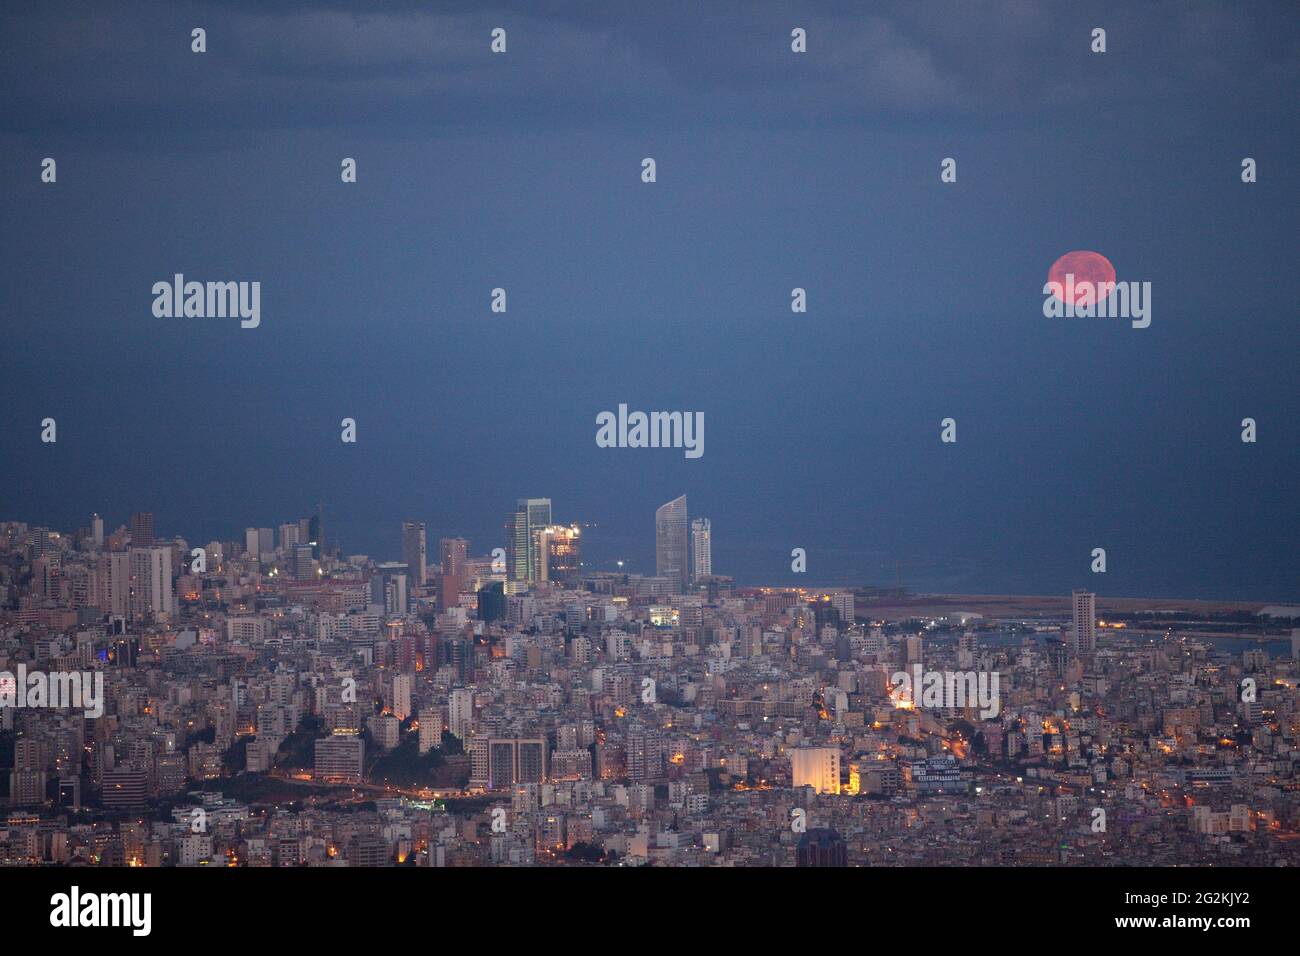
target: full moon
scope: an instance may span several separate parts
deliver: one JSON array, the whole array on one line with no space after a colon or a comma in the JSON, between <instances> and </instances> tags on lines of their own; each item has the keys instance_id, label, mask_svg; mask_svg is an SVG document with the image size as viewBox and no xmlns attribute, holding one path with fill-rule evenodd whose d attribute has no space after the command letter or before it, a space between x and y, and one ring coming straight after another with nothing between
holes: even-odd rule
<instances>
[{"instance_id":1,"label":"full moon","mask_svg":"<svg viewBox=\"0 0 1300 956\"><path fill-rule=\"evenodd\" d=\"M1115 283L1117 274L1113 265L1104 255L1091 251L1077 250L1068 252L1057 259L1049 269L1048 282L1057 284L1060 292L1052 291L1055 297L1065 302L1066 274L1074 274L1074 305L1079 306L1087 303L1096 304L1096 290L1100 283ZM1114 285L1102 299L1108 297Z\"/></svg>"}]
</instances>

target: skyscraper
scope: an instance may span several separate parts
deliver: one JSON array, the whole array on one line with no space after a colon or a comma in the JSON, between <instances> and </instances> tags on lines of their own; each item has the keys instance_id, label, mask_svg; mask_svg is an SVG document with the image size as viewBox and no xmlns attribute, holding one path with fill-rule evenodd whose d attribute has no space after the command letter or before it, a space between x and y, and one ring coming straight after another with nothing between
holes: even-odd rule
<instances>
[{"instance_id":1,"label":"skyscraper","mask_svg":"<svg viewBox=\"0 0 1300 956\"><path fill-rule=\"evenodd\" d=\"M318 503L317 513L308 518L308 533L307 540L313 547L313 557L319 561L325 550L325 536L323 518L323 503Z\"/></svg>"},{"instance_id":2,"label":"skyscraper","mask_svg":"<svg viewBox=\"0 0 1300 956\"><path fill-rule=\"evenodd\" d=\"M150 512L139 512L131 514L129 524L132 547L151 547L155 542L154 527L154 515Z\"/></svg>"},{"instance_id":3,"label":"skyscraper","mask_svg":"<svg viewBox=\"0 0 1300 956\"><path fill-rule=\"evenodd\" d=\"M526 507L531 528L538 528L548 526L552 521L552 504L550 498L540 498L536 499L519 499L518 505Z\"/></svg>"},{"instance_id":4,"label":"skyscraper","mask_svg":"<svg viewBox=\"0 0 1300 956\"><path fill-rule=\"evenodd\" d=\"M128 551L101 553L97 563L97 579L98 605L101 610L108 615L125 619L130 613L131 582L130 557Z\"/></svg>"},{"instance_id":5,"label":"skyscraper","mask_svg":"<svg viewBox=\"0 0 1300 956\"><path fill-rule=\"evenodd\" d=\"M409 589L409 569L404 563L394 562L383 562L375 565L370 582L372 603L384 607L387 614L404 614L408 612L410 603Z\"/></svg>"},{"instance_id":6,"label":"skyscraper","mask_svg":"<svg viewBox=\"0 0 1300 956\"><path fill-rule=\"evenodd\" d=\"M698 518L691 521L692 565L692 583L697 583L704 579L712 576L711 553L711 524L708 518Z\"/></svg>"},{"instance_id":7,"label":"skyscraper","mask_svg":"<svg viewBox=\"0 0 1300 956\"><path fill-rule=\"evenodd\" d=\"M91 516L91 536L96 546L102 546L104 539L104 527L102 518L97 512Z\"/></svg>"},{"instance_id":8,"label":"skyscraper","mask_svg":"<svg viewBox=\"0 0 1300 956\"><path fill-rule=\"evenodd\" d=\"M580 573L581 529L577 526L551 525L538 530L536 551L538 557L537 580L568 584Z\"/></svg>"},{"instance_id":9,"label":"skyscraper","mask_svg":"<svg viewBox=\"0 0 1300 956\"><path fill-rule=\"evenodd\" d=\"M150 615L157 618L174 616L175 612L171 570L171 547L131 548L129 553L131 584L130 614L133 620L140 620Z\"/></svg>"},{"instance_id":10,"label":"skyscraper","mask_svg":"<svg viewBox=\"0 0 1300 956\"><path fill-rule=\"evenodd\" d=\"M515 510L507 522L507 561L510 580L519 582L532 583L538 579L537 532L551 524L551 499L546 498L518 499Z\"/></svg>"},{"instance_id":11,"label":"skyscraper","mask_svg":"<svg viewBox=\"0 0 1300 956\"><path fill-rule=\"evenodd\" d=\"M656 575L668 579L672 585L676 594L686 591L688 567L687 522L687 501L684 495L661 506L656 512Z\"/></svg>"},{"instance_id":12,"label":"skyscraper","mask_svg":"<svg viewBox=\"0 0 1300 956\"><path fill-rule=\"evenodd\" d=\"M526 512L516 510L509 515L505 527L506 532L507 574L510 582L527 581L529 570L528 566L529 540Z\"/></svg>"},{"instance_id":13,"label":"skyscraper","mask_svg":"<svg viewBox=\"0 0 1300 956\"><path fill-rule=\"evenodd\" d=\"M1092 654L1095 650L1096 644L1095 621L1096 623L1095 593L1075 589L1072 596L1073 624L1071 634L1072 651L1075 655Z\"/></svg>"},{"instance_id":14,"label":"skyscraper","mask_svg":"<svg viewBox=\"0 0 1300 956\"><path fill-rule=\"evenodd\" d=\"M442 538L439 544L440 555L441 587L439 599L439 606L444 609L454 606L457 602L458 595L465 584L468 544L465 538Z\"/></svg>"},{"instance_id":15,"label":"skyscraper","mask_svg":"<svg viewBox=\"0 0 1300 956\"><path fill-rule=\"evenodd\" d=\"M292 554L293 560L293 573L295 581L302 582L314 580L314 574L312 553L313 549L309 543L294 545Z\"/></svg>"},{"instance_id":16,"label":"skyscraper","mask_svg":"<svg viewBox=\"0 0 1300 956\"><path fill-rule=\"evenodd\" d=\"M464 538L442 538L440 542L440 565L442 574L446 576L461 576L464 572L467 559L468 547L468 541Z\"/></svg>"},{"instance_id":17,"label":"skyscraper","mask_svg":"<svg viewBox=\"0 0 1300 956\"><path fill-rule=\"evenodd\" d=\"M423 587L426 579L427 563L427 552L426 529L424 523L408 519L402 523L403 561L407 566L412 586L416 588Z\"/></svg>"}]
</instances>

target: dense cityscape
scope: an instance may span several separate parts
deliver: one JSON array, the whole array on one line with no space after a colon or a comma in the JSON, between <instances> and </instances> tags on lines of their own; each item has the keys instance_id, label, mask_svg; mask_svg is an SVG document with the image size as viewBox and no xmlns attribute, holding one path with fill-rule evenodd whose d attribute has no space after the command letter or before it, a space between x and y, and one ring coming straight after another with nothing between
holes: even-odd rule
<instances>
[{"instance_id":1,"label":"dense cityscape","mask_svg":"<svg viewBox=\"0 0 1300 956\"><path fill-rule=\"evenodd\" d=\"M714 569L711 521L689 515L684 495L656 510L653 577L583 563L583 526L555 521L550 498L519 499L496 542L431 537L420 520L393 522L393 558L344 553L319 507L308 517L202 544L168 535L143 511L112 531L99 514L71 532L10 521L0 523L0 831L0 863L13 866L785 866L1294 864L1300 851L1300 607L1103 598L1088 590L1039 599L911 594L901 587L801 588L742 586Z\"/></svg>"}]
</instances>

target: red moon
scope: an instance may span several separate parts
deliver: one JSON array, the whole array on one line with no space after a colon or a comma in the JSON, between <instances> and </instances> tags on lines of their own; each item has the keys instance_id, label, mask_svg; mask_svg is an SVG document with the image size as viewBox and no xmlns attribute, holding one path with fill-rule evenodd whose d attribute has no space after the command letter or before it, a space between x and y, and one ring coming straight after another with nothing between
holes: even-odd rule
<instances>
[{"instance_id":1,"label":"red moon","mask_svg":"<svg viewBox=\"0 0 1300 956\"><path fill-rule=\"evenodd\" d=\"M1065 302L1066 288L1066 274L1074 274L1074 305L1078 306L1087 303L1095 303L1095 291L1100 283L1115 283L1116 272L1111 262L1102 254L1091 251L1076 250L1064 254L1054 262L1049 270L1048 282L1057 284L1060 292L1053 290L1053 296Z\"/></svg>"}]
</instances>

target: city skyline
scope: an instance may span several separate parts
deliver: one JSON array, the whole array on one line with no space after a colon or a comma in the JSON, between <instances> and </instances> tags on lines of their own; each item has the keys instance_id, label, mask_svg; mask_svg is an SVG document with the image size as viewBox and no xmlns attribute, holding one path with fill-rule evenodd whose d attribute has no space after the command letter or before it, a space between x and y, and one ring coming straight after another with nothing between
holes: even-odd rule
<instances>
[{"instance_id":1,"label":"city skyline","mask_svg":"<svg viewBox=\"0 0 1300 956\"><path fill-rule=\"evenodd\" d=\"M145 511L105 536L97 513L74 537L13 522L0 523L0 794L12 809L0 836L0 864L156 867L603 865L839 866L1209 864L1291 865L1300 813L1292 794L1300 608L1106 599L1084 589L1040 600L930 596L874 589L738 587L724 574L685 585L677 565L688 510L681 497L659 507L666 577L573 568L580 544L565 539L546 498L519 499L516 513L539 522L536 578L517 578L502 549L476 556L461 538L440 538L435 580L413 581L425 530L408 518L397 526L408 561L314 552L300 533L322 526L319 514L183 552Z\"/></svg>"},{"instance_id":2,"label":"city skyline","mask_svg":"<svg viewBox=\"0 0 1300 956\"><path fill-rule=\"evenodd\" d=\"M823 587L872 587L944 594L1047 596L1058 592L1013 589L953 590L925 586L924 579L917 580L910 569L906 578L899 563L883 564L874 577L859 578L836 568L819 574L790 572L787 553L783 573L778 571L767 577L738 576L728 571L726 576L742 586L761 586L765 585ZM623 571L628 573L657 574L658 532L638 544L621 534L617 538L630 544L627 548L597 550L598 559L590 562L592 539L599 540L601 535L583 531L583 568L590 570ZM1300 599L1292 593L1219 596L1189 593L1177 590L1158 593L1131 593L1108 588L1107 574L1095 572L1096 560L1091 560L1092 570L1088 569L1090 555L1084 555L1084 570L1072 579L1071 588L1086 582L1089 590L1112 597L1189 599L1252 603L1300 604ZM419 541L424 542L426 524L405 518L400 522L396 542L370 550L348 548L336 541L329 542L330 548L344 554L365 554L375 560L399 560L409 564L405 538L408 522L419 529ZM687 559L686 579L693 582L696 572L696 520L705 521L704 546L712 570L713 541L710 518L699 519L687 517L685 535ZM475 539L456 534L438 534L439 541L455 540L476 543L480 556L499 546L511 554L512 531L509 520L496 540L488 533ZM91 511L89 525L48 529L59 533L71 535L83 530L93 535L97 521L103 538L103 515ZM192 547L211 541L235 541L237 537L210 535L194 538L178 533L167 539L182 538ZM319 517L302 518L296 525L305 535L308 522L314 526ZM131 512L130 519L146 516L151 523L155 520L153 512ZM272 540L278 540L276 527L282 531L288 525L260 528L272 534ZM589 527L568 517L563 526ZM518 502L544 502L549 510L551 499L522 499ZM22 520L0 514L0 523ZM130 534L130 520L117 526ZM772 557L773 566L781 566L781 554ZM255 526L246 526L245 533L260 530ZM48 527L39 523L22 522L33 527ZM319 548L313 541L315 557L319 558ZM684 495L668 503L684 502ZM535 554L535 540L529 554Z\"/></svg>"},{"instance_id":3,"label":"city skyline","mask_svg":"<svg viewBox=\"0 0 1300 956\"><path fill-rule=\"evenodd\" d=\"M89 507L117 515L148 508L173 532L209 538L240 522L269 526L327 500L331 531L361 554L389 549L394 518L485 541L520 489L551 488L589 526L591 560L646 562L653 508L682 493L722 528L715 560L743 580L791 583L789 549L807 550L810 574L941 591L1059 593L1076 586L1093 547L1109 553L1102 592L1294 601L1300 574L1290 490L1300 469L1293 305L1283 282L1298 225L1289 195L1297 23L1289 4L1263 2L1234 17L1209 6L1020 5L997 15L949 3L813 4L806 54L791 51L792 14L771 3L724 10L670 2L652 11L499 7L517 42L500 56L489 50L490 15L399 5L350 18L327 4L148 6L85 19L76 3L15 11L0 46L9 70L0 132L7 347L0 354L0 484L9 516L61 528L80 526ZM1043 284L1070 250L1095 250L1123 281L1151 282L1152 323L1044 316ZM706 414L707 452L597 445L596 416L621 406ZM260 282L260 322L153 314L154 283ZM210 49L190 52L194 16L206 20ZM1109 23L1110 49L1090 50L1096 21ZM57 444L40 441L44 419L58 422ZM640 181L645 157L657 159L657 182ZM43 159L58 161L57 182L41 182ZM338 441L343 419L355 421L355 444ZM340 179L343 158L357 162L355 183ZM1258 423L1255 443L1240 440L1245 418ZM492 311L496 288L508 292L507 312ZM952 417L957 441L939 440Z\"/></svg>"},{"instance_id":4,"label":"city skyline","mask_svg":"<svg viewBox=\"0 0 1300 956\"><path fill-rule=\"evenodd\" d=\"M1122 0L800 0L391 3L53 0L8 11L0 40L0 865L19 924L184 939L208 915L283 896L254 939L374 943L409 922L431 923L430 889L528 868L515 925L554 925L548 869L608 883L576 902L576 915L625 914L637 896L604 869L645 868L683 899L704 900L743 870L854 868L868 898L909 928L955 908L1023 936L1060 934L1061 907L1038 905L1049 867L1071 930L1266 928L1300 859L1300 398L1294 294L1300 11L1294 1ZM382 913L316 913L331 899L383 900ZM709 906L669 936L706 938Z\"/></svg>"}]
</instances>

